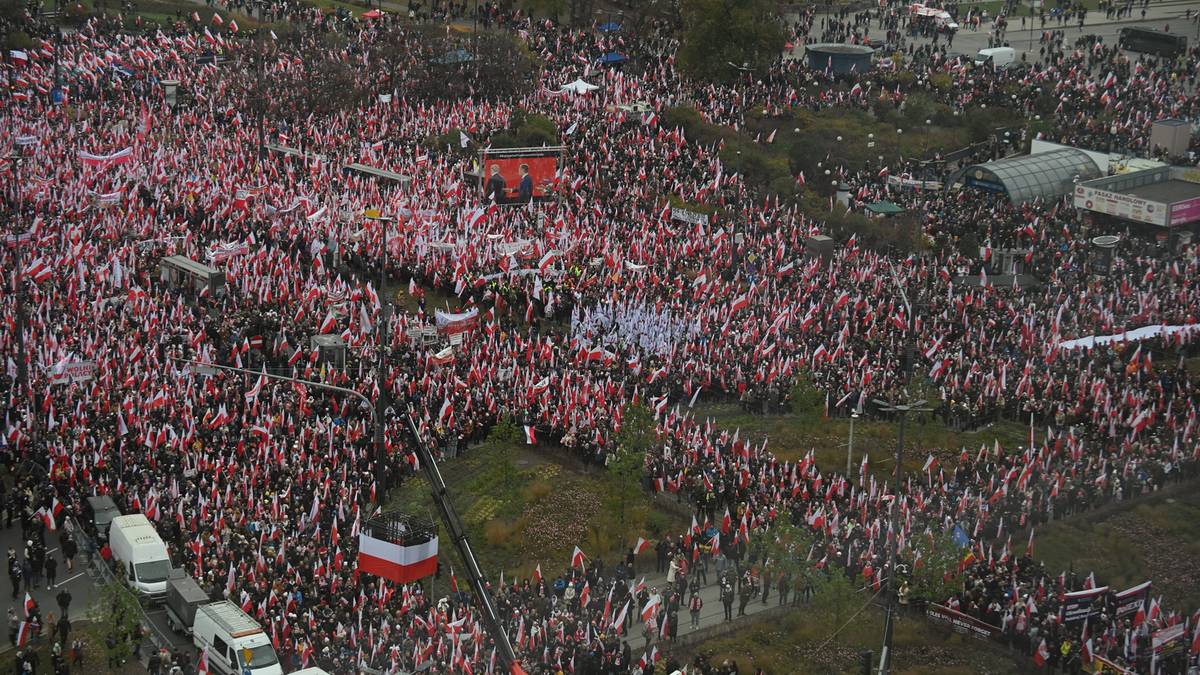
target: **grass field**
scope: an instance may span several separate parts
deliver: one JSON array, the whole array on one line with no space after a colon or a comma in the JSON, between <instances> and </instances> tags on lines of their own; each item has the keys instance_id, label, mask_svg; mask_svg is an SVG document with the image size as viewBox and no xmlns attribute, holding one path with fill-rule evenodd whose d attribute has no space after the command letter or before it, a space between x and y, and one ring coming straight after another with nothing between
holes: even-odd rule
<instances>
[{"instance_id":1,"label":"grass field","mask_svg":"<svg viewBox=\"0 0 1200 675\"><path fill-rule=\"evenodd\" d=\"M1128 507L1097 515L1085 514L1047 525L1036 532L1035 553L1052 570L1075 570L1082 577L1094 571L1097 579L1119 590L1150 580L1154 581L1153 595L1164 595L1169 609L1189 613L1200 606L1200 570L1194 562L1200 554L1200 492L1192 489L1165 496L1153 496Z\"/></svg>"},{"instance_id":2,"label":"grass field","mask_svg":"<svg viewBox=\"0 0 1200 675\"><path fill-rule=\"evenodd\" d=\"M799 414L763 415L747 413L736 403L698 404L694 412L698 422L712 417L718 427L747 434L756 444L767 438L769 450L782 459L796 461L812 449L821 471L845 471L850 419L826 419L820 411ZM942 465L953 465L964 446L973 453L982 445L992 446L997 439L1002 447L1010 450L1027 441L1029 428L1010 422L1003 422L975 432L954 432L933 418L917 416L907 424L903 466L905 471L919 471L930 453L937 454ZM870 471L878 476L890 475L897 441L898 423L870 420L855 421L852 469L857 472L864 453L868 453Z\"/></svg>"},{"instance_id":3,"label":"grass field","mask_svg":"<svg viewBox=\"0 0 1200 675\"><path fill-rule=\"evenodd\" d=\"M443 477L482 567L490 579L497 580L502 569L509 579L515 573L527 578L539 562L547 578L567 567L573 547L578 544L589 557L613 564L640 535L652 540L663 534L681 532L687 525L683 518L653 506L649 493L643 493L623 525L604 504L606 485L603 473L574 465L574 461L550 461L533 449L489 440L460 457L442 464ZM388 506L408 512L426 513L437 522L437 512L424 477L404 483Z\"/></svg>"},{"instance_id":4,"label":"grass field","mask_svg":"<svg viewBox=\"0 0 1200 675\"><path fill-rule=\"evenodd\" d=\"M754 667L762 667L769 675L859 673L864 651L871 651L872 663L877 665L883 630L883 611L872 605L849 623L841 633L833 637L838 624L830 620L827 610L813 611L805 607L795 611L779 621L759 622L723 637L708 641L688 651L686 657L689 663L696 654L703 654L715 665L727 660L736 661L741 672L753 672ZM950 632L927 621L915 613L903 613L895 628L893 672L902 674L943 675L998 675L1022 672L1023 663L1007 655L1000 647ZM850 613L858 609L867 598L855 595L858 600L850 609Z\"/></svg>"}]
</instances>

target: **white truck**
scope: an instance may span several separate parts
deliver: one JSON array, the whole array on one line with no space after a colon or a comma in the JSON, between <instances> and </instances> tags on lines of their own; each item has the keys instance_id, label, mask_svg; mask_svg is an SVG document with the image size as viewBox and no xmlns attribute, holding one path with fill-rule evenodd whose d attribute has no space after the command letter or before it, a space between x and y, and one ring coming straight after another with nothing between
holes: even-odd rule
<instances>
[{"instance_id":1,"label":"white truck","mask_svg":"<svg viewBox=\"0 0 1200 675\"><path fill-rule=\"evenodd\" d=\"M199 606L196 610L192 630L193 642L197 649L207 652L209 669L213 672L228 675L241 675L248 670L253 675L283 675L283 671L269 637L258 623L233 602L221 601Z\"/></svg>"},{"instance_id":2,"label":"white truck","mask_svg":"<svg viewBox=\"0 0 1200 675\"><path fill-rule=\"evenodd\" d=\"M165 596L167 583L172 567L166 545L145 515L140 513L113 517L108 530L109 544L118 573L135 591L154 600L160 600Z\"/></svg>"}]
</instances>

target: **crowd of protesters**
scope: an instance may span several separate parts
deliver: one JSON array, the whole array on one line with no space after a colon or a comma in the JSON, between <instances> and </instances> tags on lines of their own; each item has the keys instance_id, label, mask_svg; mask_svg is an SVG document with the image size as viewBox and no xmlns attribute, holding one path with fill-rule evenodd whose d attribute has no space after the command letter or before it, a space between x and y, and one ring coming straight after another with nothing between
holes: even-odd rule
<instances>
[{"instance_id":1,"label":"crowd of protesters","mask_svg":"<svg viewBox=\"0 0 1200 675\"><path fill-rule=\"evenodd\" d=\"M670 587L645 588L626 561L570 566L560 579L513 579L492 589L507 631L532 672L651 672L657 640L670 640L690 604L690 584L718 582L742 603L801 590L753 552L781 516L814 533L810 564L877 584L887 575L886 542L896 536L905 566L920 566L926 539L962 532L961 595L943 601L999 625L1035 657L1045 639L1064 662L1091 640L1088 653L1148 670L1146 634L1186 622L1190 659L1197 618L1165 604L1136 622L1106 614L1083 627L1055 619L1063 595L1082 583L1036 565L1011 538L1059 516L1148 492L1198 471L1197 387L1182 361L1195 354L1200 267L1196 245L1146 244L1126 230L1111 274L1096 276L1090 238L1113 228L1082 222L1063 201L1015 205L986 194L901 192L882 170L839 170L852 185L852 208L885 196L918 213L936 254L907 257L870 250L852 237L830 255L806 255L804 241L824 228L794 205L766 199L722 164L719 148L615 105L647 101L656 112L687 99L711 122L744 127L747 111L868 106L881 90L899 106L913 89L874 72L843 82L783 60L760 79L724 86L691 84L677 72L667 27L636 41L494 11L489 16L542 58L536 91L506 100L416 100L402 85L424 62L399 63L388 95L336 113L271 109L269 139L313 154L259 153L246 78L295 78L322 49L366 76L389 43L407 38L403 24L355 22L336 53L315 37L331 28L315 15L252 67L235 29L183 20L168 35L99 20L7 60L3 125L7 285L2 296L6 447L10 461L45 464L50 481L27 489L17 508L33 542L58 501L75 514L90 494L105 493L156 522L179 566L262 622L287 667L410 669L431 660L438 672L484 672L494 668L492 643L466 593L431 598L420 584L398 586L354 571L358 530L387 492L420 469L400 415L412 411L425 438L464 446L506 415L586 462L607 463L629 403L651 407L661 438L646 462L646 489L676 493L694 507L699 524L666 543ZM965 429L1003 418L1033 424L1021 448L921 448L925 468L896 495L869 473L866 455L856 476L822 471L811 456L790 462L688 413L700 397L785 406L797 379L818 388L825 414L887 416L873 401L901 399L910 342L916 374L940 393L942 418ZM1103 46L1074 48L1050 33L1040 62L1011 72L980 73L931 49L912 67L953 78L940 100L963 112L983 103L1029 110L1047 92L1060 101L1050 133L1056 140L1148 151L1149 123L1163 116L1195 117L1194 62L1147 60ZM557 201L495 207L471 185L470 157L426 141L459 130L463 145L485 145L518 111L537 111L553 120L570 152L553 185ZM288 374L390 398L384 467L371 452L370 411L353 399L252 376L200 376L176 357ZM435 289L478 323L451 352L413 336L435 324L437 308L384 312L405 285L414 296ZM211 262L226 274L220 291L168 282L159 259L174 254ZM991 249L1021 247L1040 287L997 286ZM1163 325L1191 327L1143 341L1073 349L1068 340ZM708 223L671 221L665 194L721 209ZM340 171L354 161L412 177L405 189ZM345 338L345 367L328 363L308 341L320 332ZM93 380L62 383L63 369L80 360L98 365ZM595 58L618 47L633 59L625 70L598 69ZM69 91L68 106L50 105L56 59ZM600 86L586 97L557 89L579 76ZM169 108L163 80L179 81L188 98ZM359 215L371 207L395 218L386 228ZM387 365L382 391L371 368L380 349ZM888 505L899 500L900 530L889 533ZM646 653L631 652L629 634L647 637ZM802 42L816 23L811 15L795 26Z\"/></svg>"}]
</instances>

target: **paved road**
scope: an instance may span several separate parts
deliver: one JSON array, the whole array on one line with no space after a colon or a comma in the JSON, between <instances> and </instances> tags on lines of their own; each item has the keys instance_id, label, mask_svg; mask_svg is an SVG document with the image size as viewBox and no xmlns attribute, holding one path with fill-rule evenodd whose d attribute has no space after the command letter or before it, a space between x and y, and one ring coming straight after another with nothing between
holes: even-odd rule
<instances>
[{"instance_id":1,"label":"paved road","mask_svg":"<svg viewBox=\"0 0 1200 675\"><path fill-rule=\"evenodd\" d=\"M702 588L700 593L703 603L698 628L692 628L690 612L686 609L687 595L683 601L684 605L678 613L678 636L682 637L699 630L703 630L725 623L723 606L720 600L714 565L710 565L708 579L710 583ZM643 635L643 625L639 616L635 615L633 625L629 631L629 642L634 660L638 658L647 650L647 641ZM746 617L751 618L769 609L779 606L776 590L772 588L766 603L762 603L761 594L752 599L746 609ZM662 574L646 574L646 583L648 587L663 590L666 586L666 577ZM736 596L733 607L734 625L740 626L747 621L737 621L740 601ZM670 642L655 639L652 644L658 645L660 651L670 651ZM620 611L621 606L613 607L614 614ZM642 567L652 567L642 562ZM630 612L636 612L631 605ZM636 579L642 579L640 573ZM635 610L640 613L640 607Z\"/></svg>"},{"instance_id":2,"label":"paved road","mask_svg":"<svg viewBox=\"0 0 1200 675\"><path fill-rule=\"evenodd\" d=\"M39 605L44 619L53 611L56 617L60 614L55 598L62 588L71 592L70 616L74 619L83 618L90 609L97 594L96 585L86 569L85 556L81 553L75 557L74 571L68 571L62 557L59 539L60 532L47 532L45 538L48 554L53 556L59 561L57 583L54 589L49 589L43 577L40 587L31 589L30 594ZM19 559L23 552L24 543L21 539L20 525L15 521L11 528L0 528L0 551L6 552L10 548L16 551ZM19 615L23 616L24 589L17 589L17 599L11 599L12 588L5 573L2 586L6 595L1 596ZM10 646L5 637L0 653L8 650Z\"/></svg>"},{"instance_id":3,"label":"paved road","mask_svg":"<svg viewBox=\"0 0 1200 675\"><path fill-rule=\"evenodd\" d=\"M1142 26L1161 30L1169 25L1171 32L1188 36L1190 45L1198 44L1198 25L1194 19L1200 12L1200 2L1160 2L1151 4L1143 21L1139 9L1130 17L1118 21L1106 18L1103 12L1091 10L1081 31L1076 21L1062 24L1048 20L1043 29L1038 19L1025 16L1026 24L1022 29L1020 16L1010 18L1005 38L1009 46L1026 53L1029 60L1038 59L1039 40L1042 30L1061 30L1065 32L1067 44L1073 44L1075 39L1083 35L1093 34L1102 37L1105 44L1115 44L1121 28L1127 26ZM973 54L988 46L990 24L983 24L979 30L962 29L956 34L950 51L966 54ZM918 45L928 44L930 40L926 38L918 38L913 41ZM1185 15L1190 8L1192 20L1185 19ZM873 33L880 29L876 23L872 28ZM946 44L943 38L938 44Z\"/></svg>"}]
</instances>

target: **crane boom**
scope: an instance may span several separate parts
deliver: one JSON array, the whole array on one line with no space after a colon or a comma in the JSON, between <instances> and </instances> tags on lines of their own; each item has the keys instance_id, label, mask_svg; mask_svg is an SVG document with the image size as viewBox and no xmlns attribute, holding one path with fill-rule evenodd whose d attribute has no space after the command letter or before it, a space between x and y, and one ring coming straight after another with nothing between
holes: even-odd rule
<instances>
[{"instance_id":1,"label":"crane boom","mask_svg":"<svg viewBox=\"0 0 1200 675\"><path fill-rule=\"evenodd\" d=\"M470 583L481 609L485 626L494 639L498 659L512 675L524 675L524 671L518 662L512 645L500 622L493 602L484 585L484 578L456 510L449 496L446 485L434 458L421 436L410 412L407 416L408 427L413 436L419 457L430 485L431 495L442 519L449 531L451 541L467 568Z\"/></svg>"}]
</instances>

